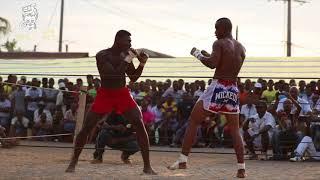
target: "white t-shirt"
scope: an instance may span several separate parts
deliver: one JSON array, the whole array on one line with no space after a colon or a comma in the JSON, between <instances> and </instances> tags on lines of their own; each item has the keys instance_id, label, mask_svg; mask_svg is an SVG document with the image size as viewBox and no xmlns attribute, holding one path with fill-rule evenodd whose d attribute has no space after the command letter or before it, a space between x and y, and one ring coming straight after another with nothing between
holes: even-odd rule
<instances>
[{"instance_id":1,"label":"white t-shirt","mask_svg":"<svg viewBox=\"0 0 320 180\"><path fill-rule=\"evenodd\" d=\"M297 101L301 107L301 111L299 115L300 116L305 116L308 112L312 112L311 107L309 103L309 102L304 99L298 97ZM287 99L288 98L284 98L280 100L277 108L276 112L279 112L283 110L283 104ZM291 110L291 114L294 114L297 110L297 109L293 103Z\"/></svg>"},{"instance_id":2,"label":"white t-shirt","mask_svg":"<svg viewBox=\"0 0 320 180\"><path fill-rule=\"evenodd\" d=\"M10 100L6 99L4 101L0 101L0 108L10 108L11 107L11 103ZM8 112L0 112L0 117L6 117L6 118L10 116L10 113Z\"/></svg>"},{"instance_id":3,"label":"white t-shirt","mask_svg":"<svg viewBox=\"0 0 320 180\"><path fill-rule=\"evenodd\" d=\"M30 88L26 90L26 94L25 95L26 97L29 96L32 98L37 98L42 97L42 90L40 88L32 89L34 88ZM37 104L39 103L37 102L28 102L27 109L27 110L34 111L38 108Z\"/></svg>"},{"instance_id":4,"label":"white t-shirt","mask_svg":"<svg viewBox=\"0 0 320 180\"><path fill-rule=\"evenodd\" d=\"M71 109L69 109L66 113L64 117L64 120L67 121L72 121L76 122L77 112L76 112L74 116Z\"/></svg>"},{"instance_id":5,"label":"white t-shirt","mask_svg":"<svg viewBox=\"0 0 320 180\"><path fill-rule=\"evenodd\" d=\"M160 108L159 110L157 106L154 106L151 110L151 111L155 116L155 123L160 122L162 120L163 116L162 109Z\"/></svg>"},{"instance_id":6,"label":"white t-shirt","mask_svg":"<svg viewBox=\"0 0 320 180\"><path fill-rule=\"evenodd\" d=\"M44 108L43 113L47 114L46 115L46 121L51 124L52 124L53 118L50 111L49 111L45 109ZM38 111L40 110L38 108L34 113L34 122L36 123L40 122L40 115Z\"/></svg>"},{"instance_id":7,"label":"white t-shirt","mask_svg":"<svg viewBox=\"0 0 320 180\"><path fill-rule=\"evenodd\" d=\"M205 92L200 89L196 91L195 90L194 97L199 97Z\"/></svg>"},{"instance_id":8,"label":"white t-shirt","mask_svg":"<svg viewBox=\"0 0 320 180\"><path fill-rule=\"evenodd\" d=\"M261 119L257 113L249 118L252 118L256 121L254 122L249 121L249 129L248 131L251 136L255 134L258 134L260 130L264 128L265 126L269 125L273 128L268 131L269 137L272 137L273 130L276 126L276 123L274 118L271 113L268 112L267 111Z\"/></svg>"},{"instance_id":9,"label":"white t-shirt","mask_svg":"<svg viewBox=\"0 0 320 180\"><path fill-rule=\"evenodd\" d=\"M27 128L29 123L29 119L25 118L27 117L22 117L22 125L26 128ZM11 125L15 125L17 123L18 119L17 117L14 117L11 122Z\"/></svg>"},{"instance_id":10,"label":"white t-shirt","mask_svg":"<svg viewBox=\"0 0 320 180\"><path fill-rule=\"evenodd\" d=\"M254 104L253 103L250 109L249 106L246 104L241 107L241 111L240 114L245 116L245 120L249 119L248 118L257 114L257 112L256 108Z\"/></svg>"}]
</instances>

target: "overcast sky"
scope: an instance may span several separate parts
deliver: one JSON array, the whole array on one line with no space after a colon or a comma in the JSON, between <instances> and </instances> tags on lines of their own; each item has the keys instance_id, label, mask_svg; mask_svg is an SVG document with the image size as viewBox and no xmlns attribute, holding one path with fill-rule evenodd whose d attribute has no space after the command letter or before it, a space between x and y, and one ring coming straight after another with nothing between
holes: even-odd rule
<instances>
[{"instance_id":1,"label":"overcast sky","mask_svg":"<svg viewBox=\"0 0 320 180\"><path fill-rule=\"evenodd\" d=\"M69 44L69 51L77 51L88 52L93 56L97 51L111 46L116 32L120 29L127 29L132 33L133 47L138 48L146 48L176 56L189 56L190 49L194 46L211 51L211 47L214 40L214 22L221 17L229 17L232 21L234 26L239 25L239 41L245 45L248 56L285 56L286 26L286 5L281 1L256 0L140 0L65 0L64 32L63 36L64 44ZM25 50L32 50L35 43L38 51L58 51L60 7L61 0L0 0L1 8L0 16L8 19L12 26L12 32L6 37L2 37L1 42L9 38L18 40L18 46ZM320 21L320 0L309 0L307 4L293 3L292 41L294 45L293 50L293 56L320 56ZM22 27L22 7L34 3L38 12L37 28L33 30L28 30Z\"/></svg>"}]
</instances>

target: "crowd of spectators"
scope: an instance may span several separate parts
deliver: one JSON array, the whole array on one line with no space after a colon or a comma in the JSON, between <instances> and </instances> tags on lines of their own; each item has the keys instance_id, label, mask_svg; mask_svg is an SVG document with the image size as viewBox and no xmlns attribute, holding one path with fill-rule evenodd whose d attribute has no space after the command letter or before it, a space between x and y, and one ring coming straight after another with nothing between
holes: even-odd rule
<instances>
[{"instance_id":1,"label":"crowd of spectators","mask_svg":"<svg viewBox=\"0 0 320 180\"><path fill-rule=\"evenodd\" d=\"M293 79L288 82L284 80L276 81L259 78L257 81L238 79L239 99L241 108L239 122L242 134L250 155L250 159L257 159L256 151L260 150L265 155L268 149L272 148L274 154L273 158L278 159L285 158L289 152L293 152L301 140L306 136L310 137L314 142L316 149L320 149L320 119L320 80L307 82L303 80L297 82ZM78 98L80 87L84 84L82 79L77 79L75 84L66 78L56 81L52 78L32 79L28 82L26 77L22 75L19 79L14 75L9 75L4 82L0 76L0 116L1 134L11 136L43 135L48 134L73 133L75 128L78 105ZM141 108L143 121L147 130L152 145L162 145L177 147L181 145L188 123L189 116L195 103L212 81L197 80L193 82L185 82L181 79L173 81L169 79L164 82L146 79L146 81L134 82L129 82L128 86L134 99ZM198 129L197 137L194 142L194 146L201 147L211 147L228 146L232 145L228 128L228 124L223 114L213 114L206 118ZM87 108L92 103L100 86L100 80L88 74L86 78L87 90ZM39 140L48 140L63 141L60 136L55 138L39 138Z\"/></svg>"}]
</instances>

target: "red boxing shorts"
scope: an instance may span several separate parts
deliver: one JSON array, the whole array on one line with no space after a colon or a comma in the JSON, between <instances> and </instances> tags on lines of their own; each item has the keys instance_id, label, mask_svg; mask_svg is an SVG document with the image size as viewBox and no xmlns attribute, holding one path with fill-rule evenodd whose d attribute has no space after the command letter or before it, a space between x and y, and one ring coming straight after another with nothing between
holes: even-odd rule
<instances>
[{"instance_id":1,"label":"red boxing shorts","mask_svg":"<svg viewBox=\"0 0 320 180\"><path fill-rule=\"evenodd\" d=\"M213 80L209 87L208 87L204 93L200 96L198 101L202 100L203 102L204 109L211 112L216 113L237 114L239 114L239 98L238 96L239 92L236 81L224 80Z\"/></svg>"},{"instance_id":2,"label":"red boxing shorts","mask_svg":"<svg viewBox=\"0 0 320 180\"><path fill-rule=\"evenodd\" d=\"M125 112L129 110L137 107L137 105L130 93L128 88L125 87L116 89L110 89L102 87L98 89L96 98L95 99L91 108L91 111L100 114L105 114L110 113L114 111L119 114L123 114Z\"/></svg>"}]
</instances>

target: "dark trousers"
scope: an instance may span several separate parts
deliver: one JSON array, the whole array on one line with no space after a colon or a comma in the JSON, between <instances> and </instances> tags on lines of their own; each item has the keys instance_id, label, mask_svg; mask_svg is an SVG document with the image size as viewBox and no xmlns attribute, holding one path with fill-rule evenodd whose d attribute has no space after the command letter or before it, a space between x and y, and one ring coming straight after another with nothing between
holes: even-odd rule
<instances>
[{"instance_id":1,"label":"dark trousers","mask_svg":"<svg viewBox=\"0 0 320 180\"><path fill-rule=\"evenodd\" d=\"M102 158L104 151L105 146L107 146L113 149L119 150L123 152L125 154L129 156L134 154L139 151L139 146L137 142L137 140L129 140L129 141L117 144L113 144L111 143L113 138L115 138L113 135L112 131L107 129L102 129L99 133L96 139L95 149L96 147L96 149L93 155L95 160L96 159L102 160Z\"/></svg>"}]
</instances>

